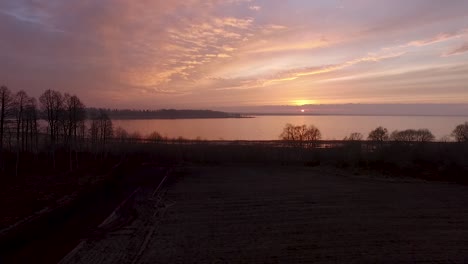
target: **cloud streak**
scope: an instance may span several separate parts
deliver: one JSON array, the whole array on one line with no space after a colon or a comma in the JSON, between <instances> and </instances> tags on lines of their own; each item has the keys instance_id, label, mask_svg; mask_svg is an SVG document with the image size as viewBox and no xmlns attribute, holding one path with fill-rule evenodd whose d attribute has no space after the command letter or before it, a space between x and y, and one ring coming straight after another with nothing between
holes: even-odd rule
<instances>
[{"instance_id":1,"label":"cloud streak","mask_svg":"<svg viewBox=\"0 0 468 264\"><path fill-rule=\"evenodd\" d=\"M447 56L458 55L463 54L468 52L468 43L466 43L462 45L445 53L444 55Z\"/></svg>"}]
</instances>

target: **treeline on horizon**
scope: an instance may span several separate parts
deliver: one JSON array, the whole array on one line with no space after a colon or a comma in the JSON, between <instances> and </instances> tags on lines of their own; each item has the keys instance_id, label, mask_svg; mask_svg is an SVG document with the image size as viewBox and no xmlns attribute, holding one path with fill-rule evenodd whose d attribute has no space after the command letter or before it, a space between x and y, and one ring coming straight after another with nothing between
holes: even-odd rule
<instances>
[{"instance_id":1,"label":"treeline on horizon","mask_svg":"<svg viewBox=\"0 0 468 264\"><path fill-rule=\"evenodd\" d=\"M228 113L219 111L207 110L181 110L171 109L149 110L120 109L108 109L88 108L87 110L90 115L97 115L100 111L104 111L111 119L185 119L208 118L240 118L244 117L243 115L234 113Z\"/></svg>"},{"instance_id":2,"label":"treeline on horizon","mask_svg":"<svg viewBox=\"0 0 468 264\"><path fill-rule=\"evenodd\" d=\"M399 142L422 142L420 143L436 141L436 139L432 132L428 129L424 128L417 129L395 130L393 132L389 133L388 129L380 126L368 133L367 140L377 142L384 142L388 141ZM280 139L298 143L304 142L304 143L317 141L322 139L322 135L319 129L313 125L308 126L304 125L297 125L287 124L280 135ZM465 123L457 125L453 130L450 136L445 136L439 139L438 142L449 142L452 138L458 142L468 142L468 122ZM342 139L345 141L361 141L365 139L364 135L358 132L354 132Z\"/></svg>"}]
</instances>

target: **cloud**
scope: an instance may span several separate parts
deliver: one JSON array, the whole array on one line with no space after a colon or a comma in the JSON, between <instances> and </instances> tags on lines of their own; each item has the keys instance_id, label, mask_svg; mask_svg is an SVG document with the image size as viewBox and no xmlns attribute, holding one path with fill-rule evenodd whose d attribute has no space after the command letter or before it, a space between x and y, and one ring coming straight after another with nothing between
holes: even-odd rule
<instances>
[{"instance_id":1,"label":"cloud","mask_svg":"<svg viewBox=\"0 0 468 264\"><path fill-rule=\"evenodd\" d=\"M299 41L275 40L275 42L264 40L259 41L250 45L245 48L247 53L271 53L280 52L295 51L308 50L320 48L330 46L332 43L324 38L319 38L319 39L303 41ZM282 29L281 27L277 29Z\"/></svg>"},{"instance_id":2,"label":"cloud","mask_svg":"<svg viewBox=\"0 0 468 264\"><path fill-rule=\"evenodd\" d=\"M218 27L229 26L234 28L245 29L249 28L252 24L253 20L252 18L245 19L239 18L230 17L227 17L223 18L217 18L214 20Z\"/></svg>"},{"instance_id":3,"label":"cloud","mask_svg":"<svg viewBox=\"0 0 468 264\"><path fill-rule=\"evenodd\" d=\"M366 5L363 10L372 14L380 14L374 22L368 24L372 26L360 31L360 35L372 36L381 35L392 35L426 27L435 27L441 24L452 22L456 22L460 25L459 19L462 21L466 19L466 12L468 8L468 2L461 0L453 0L449 6L444 0L415 0L408 2L401 1L381 2L376 2L372 9L369 8L369 1L364 1ZM364 12L362 17L367 16Z\"/></svg>"},{"instance_id":4,"label":"cloud","mask_svg":"<svg viewBox=\"0 0 468 264\"><path fill-rule=\"evenodd\" d=\"M227 54L223 53L221 53L216 56L219 58L230 58L231 56Z\"/></svg>"},{"instance_id":5,"label":"cloud","mask_svg":"<svg viewBox=\"0 0 468 264\"><path fill-rule=\"evenodd\" d=\"M0 3L0 33L10 37L0 44L0 48L13 60L29 60L28 64L56 64L63 69L72 67L89 76L94 75L99 72L101 76L112 76L120 83L132 89L148 87L160 91L178 90L189 82L197 80L202 73L202 66L216 60L229 58L236 49L235 45L250 34L254 19L247 17L241 17L214 15L215 10L220 6L247 3L251 1L204 1L198 0L176 1L144 1L104 0L99 2L89 1L20 1L10 4ZM115 85L109 85L107 89L114 89ZM95 71L87 72L86 67ZM215 54L211 58L205 54ZM31 63L36 57L38 62Z\"/></svg>"},{"instance_id":6,"label":"cloud","mask_svg":"<svg viewBox=\"0 0 468 264\"><path fill-rule=\"evenodd\" d=\"M246 77L226 78L214 77L210 78L209 89L220 91L233 90L241 90L258 89L283 82L294 81L303 77L330 73L344 69L360 63L371 62L377 62L402 56L404 52L392 53L370 54L366 56L337 64L329 65L295 68L268 74Z\"/></svg>"},{"instance_id":7,"label":"cloud","mask_svg":"<svg viewBox=\"0 0 468 264\"><path fill-rule=\"evenodd\" d=\"M249 6L250 11L251 10L258 11L262 8L261 7L257 5L252 5L254 6Z\"/></svg>"},{"instance_id":8,"label":"cloud","mask_svg":"<svg viewBox=\"0 0 468 264\"><path fill-rule=\"evenodd\" d=\"M448 56L464 54L464 53L468 52L468 43L466 43L462 45L445 53L444 56Z\"/></svg>"},{"instance_id":9,"label":"cloud","mask_svg":"<svg viewBox=\"0 0 468 264\"><path fill-rule=\"evenodd\" d=\"M459 38L467 34L468 30L464 29L454 33L442 33L428 39L418 40L412 41L402 46L403 47L420 47L429 45Z\"/></svg>"},{"instance_id":10,"label":"cloud","mask_svg":"<svg viewBox=\"0 0 468 264\"><path fill-rule=\"evenodd\" d=\"M295 68L279 71L275 71L272 69L261 74L254 74L247 78L219 78L215 90L239 90L256 89L284 82L295 81L304 77L318 75L324 75L346 69L358 64L371 62L375 63L394 58L401 57L409 52L409 48L427 46L437 43L459 38L465 34L467 30L460 30L453 33L441 33L429 38L409 41L405 44L381 48L378 52L369 53L368 55L338 63L319 66L315 66ZM252 44L242 48L242 52L246 54L262 54L260 53L273 54L279 52L287 52L305 50L317 49L329 47L340 42L335 40L334 42L328 40L322 37L315 41L299 42L270 43L266 41L261 41L253 42ZM340 80L353 79L354 74L350 76L337 78L333 77L322 78L319 82L327 82L327 80ZM238 80L235 86L232 82L232 80ZM226 83L224 86L223 81Z\"/></svg>"},{"instance_id":11,"label":"cloud","mask_svg":"<svg viewBox=\"0 0 468 264\"><path fill-rule=\"evenodd\" d=\"M373 55L371 54L367 56L351 60L338 64L324 66L318 67L312 67L300 69L295 69L284 72L278 73L276 77L269 80L265 81L265 84L272 84L270 83L289 81L295 80L301 77L316 75L337 71L360 63L369 62L377 62L388 59L395 58L402 56L405 52L401 52L397 53L375 54Z\"/></svg>"}]
</instances>

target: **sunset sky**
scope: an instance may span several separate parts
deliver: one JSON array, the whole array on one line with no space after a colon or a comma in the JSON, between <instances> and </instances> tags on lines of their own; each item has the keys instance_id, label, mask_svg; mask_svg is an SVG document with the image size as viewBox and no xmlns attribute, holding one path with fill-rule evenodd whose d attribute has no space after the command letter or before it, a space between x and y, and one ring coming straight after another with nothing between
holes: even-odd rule
<instances>
[{"instance_id":1,"label":"sunset sky","mask_svg":"<svg viewBox=\"0 0 468 264\"><path fill-rule=\"evenodd\" d=\"M22 89L34 96L38 96L46 89L54 89L78 95L89 106L125 108L207 108L225 106L286 105L360 103L468 103L468 0L290 0L198 0L168 1L158 0L1 0L0 5L0 83L16 91Z\"/></svg>"}]
</instances>

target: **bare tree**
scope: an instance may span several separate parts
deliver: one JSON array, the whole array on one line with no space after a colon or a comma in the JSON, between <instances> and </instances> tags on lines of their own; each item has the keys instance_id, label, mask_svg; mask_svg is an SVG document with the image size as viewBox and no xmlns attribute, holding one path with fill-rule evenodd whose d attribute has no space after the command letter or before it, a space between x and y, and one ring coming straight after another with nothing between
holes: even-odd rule
<instances>
[{"instance_id":1,"label":"bare tree","mask_svg":"<svg viewBox=\"0 0 468 264\"><path fill-rule=\"evenodd\" d=\"M5 86L1 86L0 89L0 169L4 171L4 160L3 156L4 148L4 140L6 129L6 121L11 113L12 104L12 100L11 91Z\"/></svg>"},{"instance_id":2,"label":"bare tree","mask_svg":"<svg viewBox=\"0 0 468 264\"><path fill-rule=\"evenodd\" d=\"M378 127L369 133L368 138L369 140L382 142L388 140L389 137L387 129L380 126Z\"/></svg>"},{"instance_id":3,"label":"bare tree","mask_svg":"<svg viewBox=\"0 0 468 264\"><path fill-rule=\"evenodd\" d=\"M429 129L418 129L416 132L416 141L421 142L427 142L434 141L435 137Z\"/></svg>"},{"instance_id":4,"label":"bare tree","mask_svg":"<svg viewBox=\"0 0 468 264\"><path fill-rule=\"evenodd\" d=\"M76 95L70 95L65 93L63 97L63 113L61 116L61 121L63 129L64 144L68 148L69 156L69 160L70 170L73 170L73 165L72 152L75 151L75 160L78 164L78 156L77 152L79 129L85 121L86 117L86 112L84 104L81 101Z\"/></svg>"},{"instance_id":5,"label":"bare tree","mask_svg":"<svg viewBox=\"0 0 468 264\"><path fill-rule=\"evenodd\" d=\"M41 108L45 113L46 120L48 124L50 139L53 146L56 142L59 131L59 123L60 117L63 107L63 98L60 92L48 89L38 98L41 104Z\"/></svg>"},{"instance_id":6,"label":"bare tree","mask_svg":"<svg viewBox=\"0 0 468 264\"><path fill-rule=\"evenodd\" d=\"M56 167L55 158L55 150L57 138L59 134L59 126L60 118L63 112L63 103L62 96L60 92L48 89L38 98L41 104L41 108L45 114L46 120L48 124L48 131L50 136L50 140L52 147L51 149L53 158L53 164L54 168Z\"/></svg>"},{"instance_id":7,"label":"bare tree","mask_svg":"<svg viewBox=\"0 0 468 264\"><path fill-rule=\"evenodd\" d=\"M13 103L11 92L8 87L4 86L1 86L0 89L0 152L3 151L3 145L4 141L5 129L6 120L9 116L11 113L12 105L12 101Z\"/></svg>"},{"instance_id":8,"label":"bare tree","mask_svg":"<svg viewBox=\"0 0 468 264\"><path fill-rule=\"evenodd\" d=\"M89 132L89 136L91 141L91 144L92 148L97 149L97 147L99 143L99 123L97 119L95 118L93 118L90 124Z\"/></svg>"},{"instance_id":9,"label":"bare tree","mask_svg":"<svg viewBox=\"0 0 468 264\"><path fill-rule=\"evenodd\" d=\"M316 127L314 125L310 125L306 130L304 135L304 139L306 146L313 147L316 145L317 141L321 139L322 136L320 130Z\"/></svg>"},{"instance_id":10,"label":"bare tree","mask_svg":"<svg viewBox=\"0 0 468 264\"><path fill-rule=\"evenodd\" d=\"M162 135L156 131L152 132L152 133L148 135L147 139L152 142L159 142L163 140L164 139Z\"/></svg>"},{"instance_id":11,"label":"bare tree","mask_svg":"<svg viewBox=\"0 0 468 264\"><path fill-rule=\"evenodd\" d=\"M133 143L137 143L141 141L142 137L142 135L137 131L134 132L129 134L129 141Z\"/></svg>"},{"instance_id":12,"label":"bare tree","mask_svg":"<svg viewBox=\"0 0 468 264\"><path fill-rule=\"evenodd\" d=\"M352 133L348 136L343 139L343 140L348 141L359 141L363 140L364 136L360 133L358 132L354 132Z\"/></svg>"},{"instance_id":13,"label":"bare tree","mask_svg":"<svg viewBox=\"0 0 468 264\"><path fill-rule=\"evenodd\" d=\"M20 152L24 152L25 148L25 139L26 135L25 134L26 128L24 120L25 120L25 109L28 102L29 98L25 91L21 90L22 91L17 92L14 99L14 109L16 121L16 167L15 171L17 177L19 174Z\"/></svg>"},{"instance_id":14,"label":"bare tree","mask_svg":"<svg viewBox=\"0 0 468 264\"><path fill-rule=\"evenodd\" d=\"M39 115L38 114L37 101L34 97L30 97L26 105L25 112L26 135L26 149L30 151L34 151L37 152L38 148L38 136L39 130L38 119Z\"/></svg>"},{"instance_id":15,"label":"bare tree","mask_svg":"<svg viewBox=\"0 0 468 264\"><path fill-rule=\"evenodd\" d=\"M322 136L320 130L316 127L313 125L309 125L311 126L308 126L306 131L305 134L304 139L307 141L315 141L320 140Z\"/></svg>"},{"instance_id":16,"label":"bare tree","mask_svg":"<svg viewBox=\"0 0 468 264\"><path fill-rule=\"evenodd\" d=\"M123 143L127 141L128 141L129 137L129 133L124 129L119 126L119 127L116 128L114 132L114 137L119 143Z\"/></svg>"},{"instance_id":17,"label":"bare tree","mask_svg":"<svg viewBox=\"0 0 468 264\"><path fill-rule=\"evenodd\" d=\"M16 141L18 152L21 148L21 151L24 151L25 147L24 145L25 143L25 127L24 123L25 115L25 109L27 104L29 100L29 98L26 92L22 90L18 92L17 92L14 99L14 104L16 123L16 136L17 140Z\"/></svg>"},{"instance_id":18,"label":"bare tree","mask_svg":"<svg viewBox=\"0 0 468 264\"><path fill-rule=\"evenodd\" d=\"M71 125L71 134L76 144L77 138L78 140L79 129L84 123L86 119L86 111L85 106L79 98L75 95L72 95L67 103L67 107L69 114L69 118Z\"/></svg>"},{"instance_id":19,"label":"bare tree","mask_svg":"<svg viewBox=\"0 0 468 264\"><path fill-rule=\"evenodd\" d=\"M295 136L295 126L289 123L287 124L286 124L284 128L282 133L280 135L280 139L288 141L292 141L296 140Z\"/></svg>"},{"instance_id":20,"label":"bare tree","mask_svg":"<svg viewBox=\"0 0 468 264\"><path fill-rule=\"evenodd\" d=\"M101 109L99 112L98 116L92 119L91 124L90 131L91 141L95 148L96 152L101 152L101 154L105 154L108 141L112 138L113 134L113 125L111 120L105 111Z\"/></svg>"},{"instance_id":21,"label":"bare tree","mask_svg":"<svg viewBox=\"0 0 468 264\"><path fill-rule=\"evenodd\" d=\"M436 138L435 137L428 129L417 129L419 130L411 129L405 129L407 130L400 131L396 130L392 132L389 138L392 140L396 141L407 142L427 142L432 141Z\"/></svg>"},{"instance_id":22,"label":"bare tree","mask_svg":"<svg viewBox=\"0 0 468 264\"><path fill-rule=\"evenodd\" d=\"M455 138L456 141L461 142L468 142L468 122L463 123L465 124L460 124L456 126L451 135Z\"/></svg>"},{"instance_id":23,"label":"bare tree","mask_svg":"<svg viewBox=\"0 0 468 264\"><path fill-rule=\"evenodd\" d=\"M286 141L289 141L294 144L301 145L306 144L306 145L310 144L314 144L314 142L321 139L321 133L319 129L312 125L308 127L305 125L295 126L291 124L286 124L279 138Z\"/></svg>"}]
</instances>

